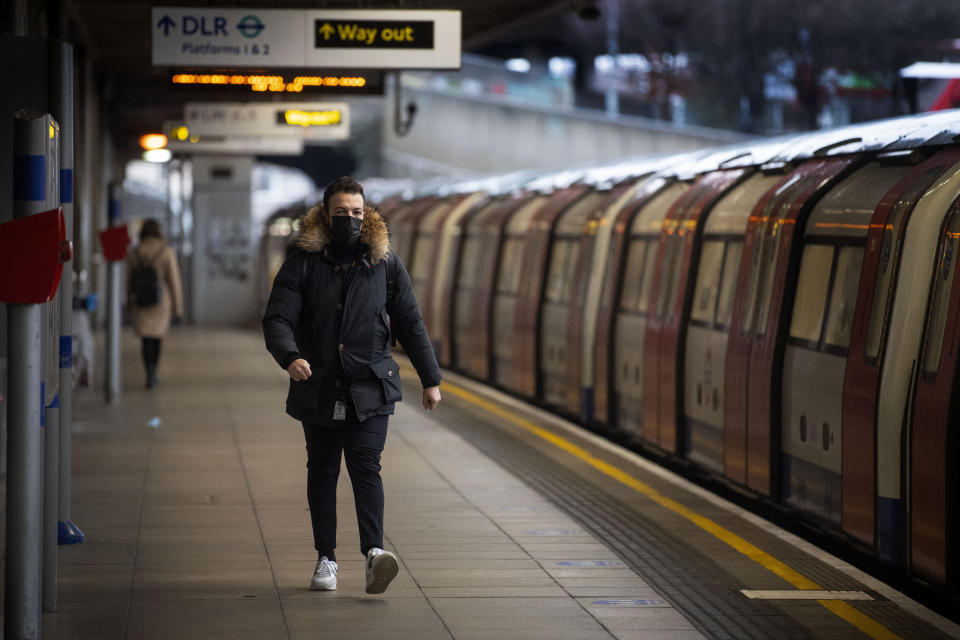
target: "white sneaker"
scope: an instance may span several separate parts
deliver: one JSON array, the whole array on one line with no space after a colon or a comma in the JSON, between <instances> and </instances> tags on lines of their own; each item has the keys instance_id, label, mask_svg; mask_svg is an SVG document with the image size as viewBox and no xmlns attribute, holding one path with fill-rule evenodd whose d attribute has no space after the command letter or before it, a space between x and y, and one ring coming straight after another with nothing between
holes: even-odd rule
<instances>
[{"instance_id":1,"label":"white sneaker","mask_svg":"<svg viewBox=\"0 0 960 640\"><path fill-rule=\"evenodd\" d=\"M310 588L316 591L331 591L337 589L337 580L336 576L338 567L336 562L328 560L326 556L322 556L316 566L314 574L312 578Z\"/></svg>"},{"instance_id":2,"label":"white sneaker","mask_svg":"<svg viewBox=\"0 0 960 640\"><path fill-rule=\"evenodd\" d=\"M379 594L384 592L390 583L397 575L399 566L396 556L390 552L375 547L368 550L366 565L366 594Z\"/></svg>"}]
</instances>

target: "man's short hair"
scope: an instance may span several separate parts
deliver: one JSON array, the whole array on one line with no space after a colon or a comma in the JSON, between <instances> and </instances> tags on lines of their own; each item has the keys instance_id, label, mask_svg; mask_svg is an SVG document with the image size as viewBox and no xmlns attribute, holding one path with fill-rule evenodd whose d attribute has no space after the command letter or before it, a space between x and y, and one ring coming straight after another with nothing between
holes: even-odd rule
<instances>
[{"instance_id":1,"label":"man's short hair","mask_svg":"<svg viewBox=\"0 0 960 640\"><path fill-rule=\"evenodd\" d=\"M325 189L323 199L324 209L329 215L329 202L333 195L340 193L358 194L364 196L363 187L358 181L349 176L342 176L329 183Z\"/></svg>"}]
</instances>

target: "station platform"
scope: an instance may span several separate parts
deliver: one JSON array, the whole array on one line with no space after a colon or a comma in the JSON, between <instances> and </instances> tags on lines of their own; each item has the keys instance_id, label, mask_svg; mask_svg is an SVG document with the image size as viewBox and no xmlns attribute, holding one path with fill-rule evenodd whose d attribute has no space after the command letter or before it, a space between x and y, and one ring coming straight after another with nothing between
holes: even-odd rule
<instances>
[{"instance_id":1,"label":"station platform","mask_svg":"<svg viewBox=\"0 0 960 640\"><path fill-rule=\"evenodd\" d=\"M258 332L177 328L164 340L158 389L146 391L137 338L126 331L123 342L125 381L121 403L106 406L100 388L75 392L72 518L88 536L85 544L60 548L58 611L43 615L43 638L280 640L308 638L506 640L690 640L704 638L960 638L960 628L861 572L632 453L510 397L445 372L440 409L430 414L419 406L419 384L405 365L405 398L391 422L382 464L386 496L385 543L400 559L400 574L382 596L363 593L364 571L350 486L344 468L340 482L337 592L309 591L315 559L306 500L306 457L301 426L283 413L287 378L268 355Z\"/></svg>"}]
</instances>

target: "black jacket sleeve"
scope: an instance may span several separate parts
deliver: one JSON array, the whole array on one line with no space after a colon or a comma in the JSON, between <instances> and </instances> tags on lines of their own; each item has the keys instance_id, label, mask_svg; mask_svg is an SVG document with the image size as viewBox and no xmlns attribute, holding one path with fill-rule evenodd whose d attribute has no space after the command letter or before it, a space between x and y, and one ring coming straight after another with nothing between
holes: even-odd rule
<instances>
[{"instance_id":1,"label":"black jacket sleeve","mask_svg":"<svg viewBox=\"0 0 960 640\"><path fill-rule=\"evenodd\" d=\"M262 326L266 347L278 364L285 370L297 359L301 358L295 337L295 332L302 306L301 281L305 255L301 252L295 252L287 258L275 278L262 321Z\"/></svg>"},{"instance_id":2,"label":"black jacket sleeve","mask_svg":"<svg viewBox=\"0 0 960 640\"><path fill-rule=\"evenodd\" d=\"M416 370L424 388L438 386L441 380L441 375L434 351L425 327L417 300L414 294L411 281L408 273L399 257L391 253L387 259L391 261L387 266L388 280L392 281L393 294L387 305L387 312L391 321L391 326L397 338Z\"/></svg>"}]
</instances>

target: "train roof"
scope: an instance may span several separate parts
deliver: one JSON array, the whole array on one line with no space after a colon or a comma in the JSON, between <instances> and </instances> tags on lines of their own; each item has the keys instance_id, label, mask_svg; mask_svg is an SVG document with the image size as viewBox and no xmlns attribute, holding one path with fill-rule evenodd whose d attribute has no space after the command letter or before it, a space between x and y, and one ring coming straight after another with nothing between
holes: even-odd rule
<instances>
[{"instance_id":1,"label":"train roof","mask_svg":"<svg viewBox=\"0 0 960 640\"><path fill-rule=\"evenodd\" d=\"M773 138L758 138L748 142L662 156L627 159L602 165L584 166L558 170L522 170L500 175L485 176L453 181L447 178L432 179L403 194L406 200L429 196L443 196L481 191L496 196L524 190L547 194L578 184L605 190L624 180L657 173L661 175L686 180L714 170L756 167L782 167L813 158L868 152L893 152L960 142L960 109L900 117L825 130L784 135Z\"/></svg>"}]
</instances>

